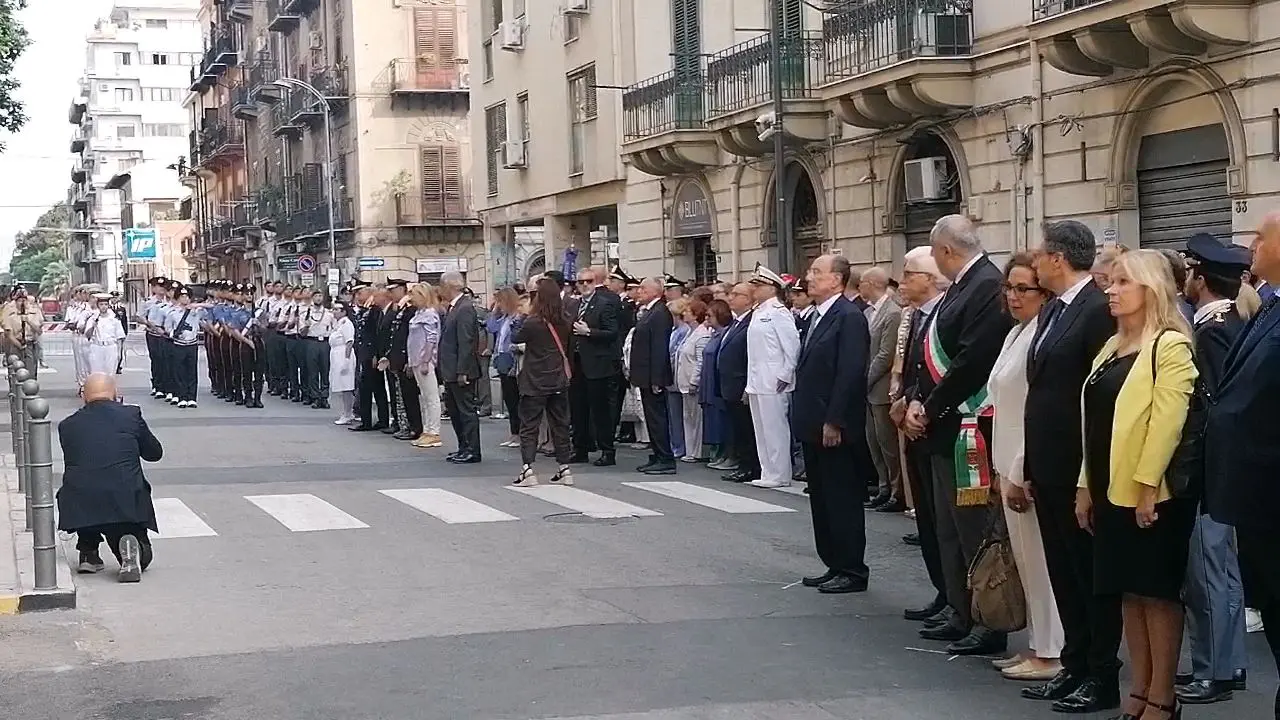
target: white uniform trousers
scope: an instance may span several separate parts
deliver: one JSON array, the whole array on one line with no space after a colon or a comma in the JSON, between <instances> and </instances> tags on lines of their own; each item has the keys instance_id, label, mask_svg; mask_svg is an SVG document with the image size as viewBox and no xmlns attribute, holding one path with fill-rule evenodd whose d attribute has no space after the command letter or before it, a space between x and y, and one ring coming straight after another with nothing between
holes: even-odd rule
<instances>
[{"instance_id":1,"label":"white uniform trousers","mask_svg":"<svg viewBox=\"0 0 1280 720\"><path fill-rule=\"evenodd\" d=\"M748 403L752 418L761 470L761 482L786 486L792 483L791 432L789 425L789 411L790 393L768 394L748 394Z\"/></svg>"},{"instance_id":2,"label":"white uniform trousers","mask_svg":"<svg viewBox=\"0 0 1280 720\"><path fill-rule=\"evenodd\" d=\"M120 346L118 342L112 341L108 343L90 342L86 341L87 351L87 374L101 373L114 376L120 359Z\"/></svg>"},{"instance_id":3,"label":"white uniform trousers","mask_svg":"<svg viewBox=\"0 0 1280 720\"><path fill-rule=\"evenodd\" d=\"M88 362L88 354L89 344L87 339L83 335L75 334L72 339L72 353L75 361L76 377L78 383L82 385L86 377L90 374Z\"/></svg>"}]
</instances>

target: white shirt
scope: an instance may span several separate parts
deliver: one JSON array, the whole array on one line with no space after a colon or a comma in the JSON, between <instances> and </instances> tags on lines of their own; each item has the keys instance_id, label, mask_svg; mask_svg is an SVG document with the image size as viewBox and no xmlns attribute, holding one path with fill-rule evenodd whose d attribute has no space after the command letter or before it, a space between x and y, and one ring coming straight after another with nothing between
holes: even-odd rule
<instances>
[{"instance_id":1,"label":"white shirt","mask_svg":"<svg viewBox=\"0 0 1280 720\"><path fill-rule=\"evenodd\" d=\"M104 313L95 314L88 317L86 325L86 337L90 337L90 342L96 345L113 345L126 337L122 326L115 314L109 310Z\"/></svg>"},{"instance_id":2,"label":"white shirt","mask_svg":"<svg viewBox=\"0 0 1280 720\"><path fill-rule=\"evenodd\" d=\"M1082 278L1062 293L1057 299L1061 300L1063 304L1069 306L1080 293L1093 279L1090 274L1085 274ZM1046 332L1050 329L1047 327Z\"/></svg>"},{"instance_id":3,"label":"white shirt","mask_svg":"<svg viewBox=\"0 0 1280 720\"><path fill-rule=\"evenodd\" d=\"M334 319L331 312L321 306L313 305L307 307L302 313L303 318L300 322L302 326L307 328L306 337L317 339L327 339L333 330Z\"/></svg>"},{"instance_id":4,"label":"white shirt","mask_svg":"<svg viewBox=\"0 0 1280 720\"><path fill-rule=\"evenodd\" d=\"M810 330L817 327L821 320L831 308L840 296L838 294L830 297L819 305L813 306L815 310L815 314L810 324Z\"/></svg>"},{"instance_id":5,"label":"white shirt","mask_svg":"<svg viewBox=\"0 0 1280 720\"><path fill-rule=\"evenodd\" d=\"M961 269L957 274L952 283L958 283L963 276L979 261L985 257L985 253L980 252L969 260Z\"/></svg>"}]
</instances>

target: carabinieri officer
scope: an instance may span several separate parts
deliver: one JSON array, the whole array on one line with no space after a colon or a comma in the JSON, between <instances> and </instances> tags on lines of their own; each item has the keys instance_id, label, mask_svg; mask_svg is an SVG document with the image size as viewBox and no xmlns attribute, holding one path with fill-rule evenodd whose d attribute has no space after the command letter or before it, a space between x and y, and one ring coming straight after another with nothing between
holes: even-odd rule
<instances>
[{"instance_id":1,"label":"carabinieri officer","mask_svg":"<svg viewBox=\"0 0 1280 720\"><path fill-rule=\"evenodd\" d=\"M162 344L162 339L165 334L162 325L164 317L167 313L169 302L167 294L168 279L163 276L157 276L150 279L149 284L151 295L140 306L135 320L145 328L145 337L150 363L152 398L166 397L165 387L166 370Z\"/></svg>"},{"instance_id":2,"label":"carabinieri officer","mask_svg":"<svg viewBox=\"0 0 1280 720\"><path fill-rule=\"evenodd\" d=\"M177 400L171 402L180 408L195 408L198 384L198 341L199 329L204 321L205 312L202 305L192 303L189 289L181 286L176 293L176 303L170 309L165 319L164 328L171 342L172 377L177 393Z\"/></svg>"}]
</instances>

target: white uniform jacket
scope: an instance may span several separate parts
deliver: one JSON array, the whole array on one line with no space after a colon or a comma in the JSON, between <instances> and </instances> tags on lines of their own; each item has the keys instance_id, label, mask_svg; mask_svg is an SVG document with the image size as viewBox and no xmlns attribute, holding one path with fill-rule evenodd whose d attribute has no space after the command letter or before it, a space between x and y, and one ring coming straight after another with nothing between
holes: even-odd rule
<instances>
[{"instance_id":1,"label":"white uniform jacket","mask_svg":"<svg viewBox=\"0 0 1280 720\"><path fill-rule=\"evenodd\" d=\"M778 382L786 382L788 387L781 392L789 392L794 384L800 346L799 333L792 313L779 300L771 299L760 304L754 311L747 333L748 364L746 390L748 394L766 395L779 394Z\"/></svg>"}]
</instances>

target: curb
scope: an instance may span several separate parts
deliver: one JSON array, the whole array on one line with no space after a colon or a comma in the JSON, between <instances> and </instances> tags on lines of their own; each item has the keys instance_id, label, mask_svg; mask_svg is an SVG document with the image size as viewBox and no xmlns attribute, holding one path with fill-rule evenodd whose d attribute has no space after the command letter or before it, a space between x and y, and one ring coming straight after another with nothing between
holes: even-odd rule
<instances>
[{"instance_id":1,"label":"curb","mask_svg":"<svg viewBox=\"0 0 1280 720\"><path fill-rule=\"evenodd\" d=\"M25 530L25 495L17 490L17 474L12 454L0 454L0 477L3 481L3 490L0 494L0 523L7 522L8 527L0 530L0 615L48 610L76 608L77 590L71 568L68 562L64 543L55 535L57 587L49 590L36 590L35 585L33 537L31 533Z\"/></svg>"}]
</instances>

